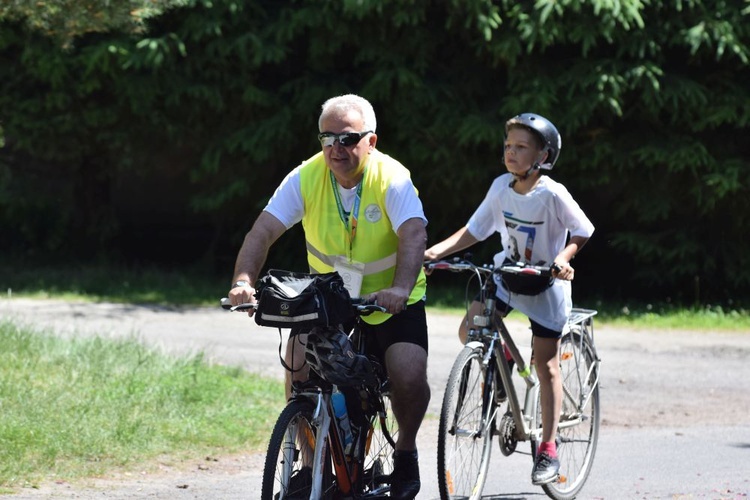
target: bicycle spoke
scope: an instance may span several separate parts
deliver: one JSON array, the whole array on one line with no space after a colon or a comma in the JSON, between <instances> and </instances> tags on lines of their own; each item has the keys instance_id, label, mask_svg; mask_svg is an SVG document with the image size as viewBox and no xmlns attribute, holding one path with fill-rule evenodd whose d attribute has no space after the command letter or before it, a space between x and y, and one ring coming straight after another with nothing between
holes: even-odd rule
<instances>
[{"instance_id":1,"label":"bicycle spoke","mask_svg":"<svg viewBox=\"0 0 750 500\"><path fill-rule=\"evenodd\" d=\"M486 476L489 460L491 433L485 426L483 402L484 373L480 351L465 348L456 360L450 376L444 399L439 430L438 459L441 498L470 498L477 492L481 493Z\"/></svg>"},{"instance_id":2,"label":"bicycle spoke","mask_svg":"<svg viewBox=\"0 0 750 500\"><path fill-rule=\"evenodd\" d=\"M590 472L598 439L599 421L599 399L598 386L592 376L592 365L596 362L594 354L581 329L575 329L561 339L560 361L564 392L562 412L557 439L557 451L561 466L558 480L543 487L549 497L560 500L566 500L574 498L583 486Z\"/></svg>"}]
</instances>

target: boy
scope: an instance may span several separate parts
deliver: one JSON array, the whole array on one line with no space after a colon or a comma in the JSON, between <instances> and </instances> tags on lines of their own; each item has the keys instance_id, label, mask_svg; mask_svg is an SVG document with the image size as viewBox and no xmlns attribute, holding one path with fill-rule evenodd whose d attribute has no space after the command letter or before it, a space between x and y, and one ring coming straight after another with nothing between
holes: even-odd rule
<instances>
[{"instance_id":1,"label":"boy","mask_svg":"<svg viewBox=\"0 0 750 500\"><path fill-rule=\"evenodd\" d=\"M593 233L594 227L564 186L541 173L553 169L561 148L561 137L555 126L544 117L531 113L523 113L507 121L505 125L504 164L508 172L494 180L485 198L465 226L425 251L425 260L435 260L465 249L497 232L501 233L503 250L495 256L495 266L507 259L537 265L556 265L553 275L556 279L549 288L537 295L531 296L512 293L498 280L498 311L505 315L514 308L529 317L533 338L533 356L540 382L543 434L532 472L532 483L538 486L556 480L560 466L557 454L555 439L562 399L562 385L560 377L558 355L560 340L572 306L570 281L574 278L574 270L569 263ZM474 301L459 329L460 340L465 343L471 320L480 310L480 302Z\"/></svg>"}]
</instances>

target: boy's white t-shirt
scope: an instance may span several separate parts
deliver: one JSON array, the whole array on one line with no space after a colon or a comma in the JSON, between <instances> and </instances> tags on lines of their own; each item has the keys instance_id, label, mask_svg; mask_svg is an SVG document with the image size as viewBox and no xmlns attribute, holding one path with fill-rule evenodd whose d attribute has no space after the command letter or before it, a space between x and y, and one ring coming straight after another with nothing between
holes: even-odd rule
<instances>
[{"instance_id":1,"label":"boy's white t-shirt","mask_svg":"<svg viewBox=\"0 0 750 500\"><path fill-rule=\"evenodd\" d=\"M496 232L501 233L503 250L495 255L495 266L500 265L507 258L536 265L550 265L566 244L568 235L590 237L594 231L593 225L563 185L543 175L534 189L525 195L517 194L510 186L514 176L507 172L494 180L483 201L471 217L466 226L469 232L478 240L483 241ZM497 278L498 286L497 297L544 327L557 331L564 329L572 307L571 281L555 280L549 289L536 296L531 296L509 293Z\"/></svg>"}]
</instances>

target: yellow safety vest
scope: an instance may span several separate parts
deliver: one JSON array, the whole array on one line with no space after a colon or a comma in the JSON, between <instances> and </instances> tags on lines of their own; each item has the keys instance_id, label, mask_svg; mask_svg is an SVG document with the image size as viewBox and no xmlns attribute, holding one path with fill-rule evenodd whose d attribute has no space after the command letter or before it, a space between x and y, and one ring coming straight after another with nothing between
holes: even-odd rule
<instances>
[{"instance_id":1,"label":"yellow safety vest","mask_svg":"<svg viewBox=\"0 0 750 500\"><path fill-rule=\"evenodd\" d=\"M385 199L387 188L396 174L403 174L405 167L392 158L376 150L371 153L363 180L356 233L351 246L351 260L365 265L361 294L363 296L392 286L397 259L398 237L386 212ZM328 168L322 152L303 162L300 172L300 184L304 207L303 226L306 240L308 264L312 273L324 273L334 271L334 262L343 257L349 259L351 234L341 219ZM412 304L424 298L426 289L425 271L421 271L407 303ZM387 320L391 315L383 313L374 313L362 318L369 324L379 324Z\"/></svg>"}]
</instances>

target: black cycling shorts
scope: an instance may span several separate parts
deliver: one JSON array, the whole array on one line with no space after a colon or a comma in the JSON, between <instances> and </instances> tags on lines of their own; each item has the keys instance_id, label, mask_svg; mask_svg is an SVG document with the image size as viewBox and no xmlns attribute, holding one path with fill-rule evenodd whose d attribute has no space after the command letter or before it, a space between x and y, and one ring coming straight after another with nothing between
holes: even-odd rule
<instances>
[{"instance_id":1,"label":"black cycling shorts","mask_svg":"<svg viewBox=\"0 0 750 500\"><path fill-rule=\"evenodd\" d=\"M375 354L381 359L388 348L395 343L404 342L419 345L428 353L428 337L425 304L425 300L420 300L415 303L407 306L407 308L398 314L392 316L381 324L373 325L363 322L361 324L361 330L366 333L368 341L368 351Z\"/></svg>"},{"instance_id":2,"label":"black cycling shorts","mask_svg":"<svg viewBox=\"0 0 750 500\"><path fill-rule=\"evenodd\" d=\"M535 336L543 338L558 339L562 337L562 331L556 331L548 328L540 324L529 318L532 334ZM503 317L507 316L514 308L495 296L496 302L496 313ZM478 296L474 299L478 301L480 297Z\"/></svg>"}]
</instances>

